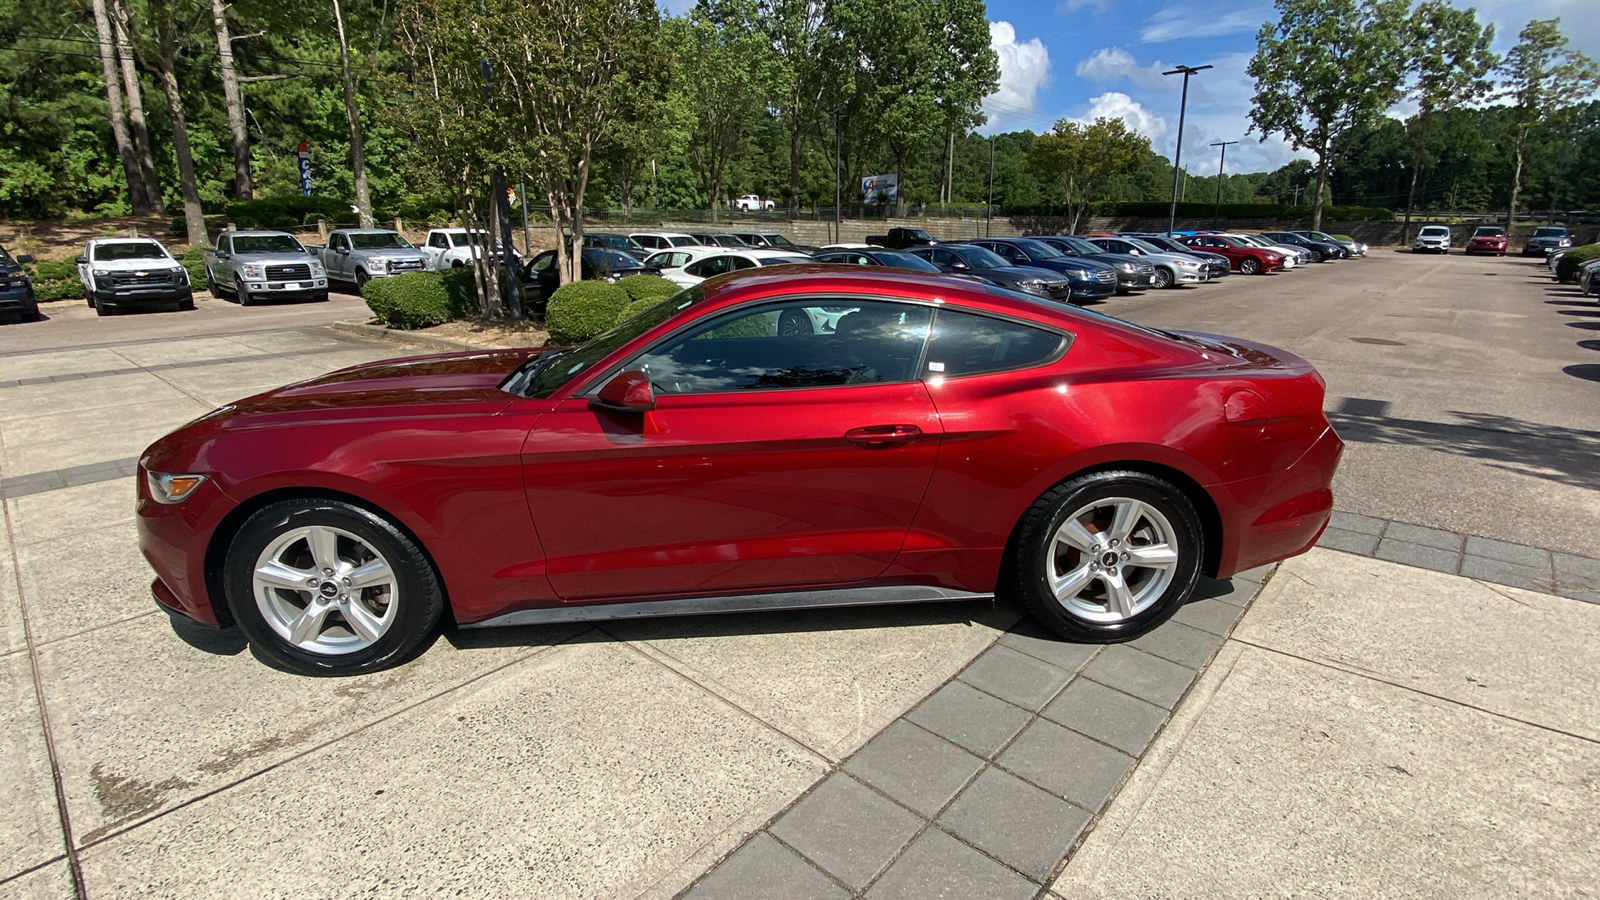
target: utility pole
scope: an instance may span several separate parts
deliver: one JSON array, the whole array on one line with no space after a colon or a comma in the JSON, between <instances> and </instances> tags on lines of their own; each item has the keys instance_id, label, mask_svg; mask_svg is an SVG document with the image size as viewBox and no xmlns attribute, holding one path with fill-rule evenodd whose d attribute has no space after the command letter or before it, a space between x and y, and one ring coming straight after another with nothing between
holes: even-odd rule
<instances>
[{"instance_id":1,"label":"utility pole","mask_svg":"<svg viewBox=\"0 0 1600 900\"><path fill-rule=\"evenodd\" d=\"M985 237L992 237L992 214L994 201L993 197L994 175L994 146L995 136L991 134L989 140L991 150L988 181L988 197L986 209Z\"/></svg>"},{"instance_id":2,"label":"utility pole","mask_svg":"<svg viewBox=\"0 0 1600 900\"><path fill-rule=\"evenodd\" d=\"M835 124L836 150L835 168L836 192L834 241L838 242L842 240L840 234L842 219L842 160L839 115L836 110L834 114Z\"/></svg>"},{"instance_id":3,"label":"utility pole","mask_svg":"<svg viewBox=\"0 0 1600 900\"><path fill-rule=\"evenodd\" d=\"M1218 228L1220 219L1220 208L1225 165L1226 146L1239 143L1239 141L1223 141L1210 144L1221 148L1221 155L1219 161L1219 171L1217 185L1217 193L1216 208L1214 215L1213 228Z\"/></svg>"},{"instance_id":4,"label":"utility pole","mask_svg":"<svg viewBox=\"0 0 1600 900\"><path fill-rule=\"evenodd\" d=\"M1174 168L1171 204L1169 210L1169 224L1168 235L1170 238L1175 230L1175 216L1178 199L1178 183L1181 160L1181 149L1186 109L1187 87L1190 76L1201 71L1214 68L1210 65L1195 67L1180 65L1173 70L1161 73L1168 76L1182 73L1183 82L1180 106L1180 118L1173 164Z\"/></svg>"}]
</instances>

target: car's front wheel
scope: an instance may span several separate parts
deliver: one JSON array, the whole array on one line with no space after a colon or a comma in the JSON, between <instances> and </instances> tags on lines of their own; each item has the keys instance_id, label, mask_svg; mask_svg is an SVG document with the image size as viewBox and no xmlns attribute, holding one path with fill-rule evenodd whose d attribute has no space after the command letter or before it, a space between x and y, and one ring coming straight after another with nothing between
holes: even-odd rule
<instances>
[{"instance_id":1,"label":"car's front wheel","mask_svg":"<svg viewBox=\"0 0 1600 900\"><path fill-rule=\"evenodd\" d=\"M1239 269L1242 274L1252 275L1260 273L1261 267L1259 261L1253 258L1244 258L1239 265Z\"/></svg>"},{"instance_id":2,"label":"car's front wheel","mask_svg":"<svg viewBox=\"0 0 1600 900\"><path fill-rule=\"evenodd\" d=\"M336 500L301 499L276 502L251 515L235 536L227 553L224 575L226 600L234 619L259 655L284 669L305 675L348 675L372 671L402 662L432 633L443 611L443 594L438 575L420 547L390 521L364 508Z\"/></svg>"},{"instance_id":3,"label":"car's front wheel","mask_svg":"<svg viewBox=\"0 0 1600 900\"><path fill-rule=\"evenodd\" d=\"M1170 482L1140 471L1106 471L1073 478L1046 493L1026 512L1017 536L1009 574L1013 593L1036 618L1068 640L1110 642L1131 640L1163 623L1189 599L1197 582L1204 537L1192 502Z\"/></svg>"},{"instance_id":4,"label":"car's front wheel","mask_svg":"<svg viewBox=\"0 0 1600 900\"><path fill-rule=\"evenodd\" d=\"M1165 289L1173 286L1175 279L1172 272L1164 268L1156 267L1154 274L1154 287L1158 289Z\"/></svg>"},{"instance_id":5,"label":"car's front wheel","mask_svg":"<svg viewBox=\"0 0 1600 900\"><path fill-rule=\"evenodd\" d=\"M235 295L237 303L241 306L252 306L253 300L242 279L236 278L234 288Z\"/></svg>"}]
</instances>

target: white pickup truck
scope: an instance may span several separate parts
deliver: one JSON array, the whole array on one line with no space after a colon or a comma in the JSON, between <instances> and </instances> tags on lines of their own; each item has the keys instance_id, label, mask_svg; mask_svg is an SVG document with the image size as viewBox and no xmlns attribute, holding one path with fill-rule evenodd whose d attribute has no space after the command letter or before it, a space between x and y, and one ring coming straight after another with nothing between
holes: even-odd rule
<instances>
[{"instance_id":1,"label":"white pickup truck","mask_svg":"<svg viewBox=\"0 0 1600 900\"><path fill-rule=\"evenodd\" d=\"M187 270L157 241L145 238L89 239L82 255L76 258L77 273L88 303L101 317L126 308L153 305L176 305L179 310L191 310L195 308Z\"/></svg>"},{"instance_id":2,"label":"white pickup truck","mask_svg":"<svg viewBox=\"0 0 1600 900\"><path fill-rule=\"evenodd\" d=\"M734 202L735 209L742 211L762 211L775 209L775 202L769 199L764 201L758 194L749 194L737 198Z\"/></svg>"},{"instance_id":3,"label":"white pickup truck","mask_svg":"<svg viewBox=\"0 0 1600 900\"><path fill-rule=\"evenodd\" d=\"M443 271L467 266L482 252L482 248L489 240L489 234L481 229L474 229L470 241L467 228L442 228L430 230L421 250L426 259L426 271ZM506 251L496 240L496 262ZM519 260L519 256L513 247L509 252L513 261Z\"/></svg>"}]
</instances>

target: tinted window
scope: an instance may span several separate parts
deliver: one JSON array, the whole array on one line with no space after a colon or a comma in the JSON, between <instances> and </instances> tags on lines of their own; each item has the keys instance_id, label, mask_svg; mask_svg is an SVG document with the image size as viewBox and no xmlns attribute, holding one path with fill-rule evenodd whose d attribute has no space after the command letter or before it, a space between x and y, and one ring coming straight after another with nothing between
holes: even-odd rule
<instances>
[{"instance_id":1,"label":"tinted window","mask_svg":"<svg viewBox=\"0 0 1600 900\"><path fill-rule=\"evenodd\" d=\"M822 387L911 381L925 342L932 313L928 307L872 301L821 305L815 299L768 305L718 316L641 355L625 368L643 370L661 394L689 394Z\"/></svg>"},{"instance_id":2,"label":"tinted window","mask_svg":"<svg viewBox=\"0 0 1600 900\"><path fill-rule=\"evenodd\" d=\"M929 345L925 370L926 377L949 377L1019 368L1042 362L1054 356L1066 339L1061 335L1013 322L949 310L940 310L935 320Z\"/></svg>"},{"instance_id":3,"label":"tinted window","mask_svg":"<svg viewBox=\"0 0 1600 900\"><path fill-rule=\"evenodd\" d=\"M1004 268L1011 265L1008 261L997 254L978 246L965 246L952 251L953 254L973 268L978 269Z\"/></svg>"},{"instance_id":4,"label":"tinted window","mask_svg":"<svg viewBox=\"0 0 1600 900\"><path fill-rule=\"evenodd\" d=\"M295 253L304 252L302 247L294 238L287 235L234 235L233 240L234 253Z\"/></svg>"},{"instance_id":5,"label":"tinted window","mask_svg":"<svg viewBox=\"0 0 1600 900\"><path fill-rule=\"evenodd\" d=\"M1567 236L1567 229L1558 227L1540 227L1535 230L1533 237L1563 237Z\"/></svg>"},{"instance_id":6,"label":"tinted window","mask_svg":"<svg viewBox=\"0 0 1600 900\"><path fill-rule=\"evenodd\" d=\"M99 261L142 259L164 259L168 257L160 246L152 242L140 242L114 243L97 246L94 253L94 260Z\"/></svg>"},{"instance_id":7,"label":"tinted window","mask_svg":"<svg viewBox=\"0 0 1600 900\"><path fill-rule=\"evenodd\" d=\"M355 248L370 249L409 249L413 246L402 236L393 232L378 232L374 233L358 233L349 236L349 241Z\"/></svg>"},{"instance_id":8,"label":"tinted window","mask_svg":"<svg viewBox=\"0 0 1600 900\"><path fill-rule=\"evenodd\" d=\"M874 253L873 257L879 265L909 269L914 271L937 272L937 268L920 257L907 253L892 251L879 251Z\"/></svg>"},{"instance_id":9,"label":"tinted window","mask_svg":"<svg viewBox=\"0 0 1600 900\"><path fill-rule=\"evenodd\" d=\"M553 266L556 256L555 251L543 251L528 262L527 269L530 272L541 272Z\"/></svg>"},{"instance_id":10,"label":"tinted window","mask_svg":"<svg viewBox=\"0 0 1600 900\"><path fill-rule=\"evenodd\" d=\"M429 237L428 246L435 248L448 249L449 245L448 241L443 233L436 232Z\"/></svg>"},{"instance_id":11,"label":"tinted window","mask_svg":"<svg viewBox=\"0 0 1600 900\"><path fill-rule=\"evenodd\" d=\"M688 252L664 252L652 255L646 261L649 266L660 268L670 268L684 266L692 256Z\"/></svg>"}]
</instances>

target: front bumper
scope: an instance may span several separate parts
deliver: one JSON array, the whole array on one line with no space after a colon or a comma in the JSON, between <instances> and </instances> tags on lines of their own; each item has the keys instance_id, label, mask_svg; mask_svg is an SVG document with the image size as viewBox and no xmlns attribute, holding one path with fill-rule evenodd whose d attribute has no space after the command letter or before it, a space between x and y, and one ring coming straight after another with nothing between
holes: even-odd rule
<instances>
[{"instance_id":1,"label":"front bumper","mask_svg":"<svg viewBox=\"0 0 1600 900\"><path fill-rule=\"evenodd\" d=\"M1477 253L1500 254L1505 252L1506 248L1505 244L1501 244L1482 242L1470 242L1463 251L1470 254Z\"/></svg>"},{"instance_id":2,"label":"front bumper","mask_svg":"<svg viewBox=\"0 0 1600 900\"><path fill-rule=\"evenodd\" d=\"M307 297L325 294L328 290L328 280L324 277L295 282L244 281L245 289L253 296Z\"/></svg>"},{"instance_id":3,"label":"front bumper","mask_svg":"<svg viewBox=\"0 0 1600 900\"><path fill-rule=\"evenodd\" d=\"M0 314L19 313L31 313L37 311L37 304L31 284L21 287L0 289Z\"/></svg>"},{"instance_id":4,"label":"front bumper","mask_svg":"<svg viewBox=\"0 0 1600 900\"><path fill-rule=\"evenodd\" d=\"M1133 290L1146 289L1154 286L1155 280L1153 268L1150 272L1128 272L1118 269L1116 286L1118 290Z\"/></svg>"},{"instance_id":5,"label":"front bumper","mask_svg":"<svg viewBox=\"0 0 1600 900\"><path fill-rule=\"evenodd\" d=\"M1115 281L1104 282L1094 278L1090 279L1068 278L1075 299L1100 299L1111 296L1115 293L1117 286Z\"/></svg>"},{"instance_id":6,"label":"front bumper","mask_svg":"<svg viewBox=\"0 0 1600 900\"><path fill-rule=\"evenodd\" d=\"M95 294L97 304L120 308L123 307L145 305L164 305L183 302L192 298L192 290L188 284L177 285L97 288Z\"/></svg>"},{"instance_id":7,"label":"front bumper","mask_svg":"<svg viewBox=\"0 0 1600 900\"><path fill-rule=\"evenodd\" d=\"M1176 270L1176 283L1193 284L1206 283L1209 279L1209 275L1207 271L1186 270L1181 268Z\"/></svg>"},{"instance_id":8,"label":"front bumper","mask_svg":"<svg viewBox=\"0 0 1600 900\"><path fill-rule=\"evenodd\" d=\"M1553 245L1534 245L1530 244L1525 246L1521 252L1521 255L1528 256L1547 257L1553 253L1565 248Z\"/></svg>"}]
</instances>

